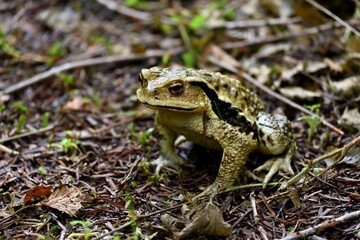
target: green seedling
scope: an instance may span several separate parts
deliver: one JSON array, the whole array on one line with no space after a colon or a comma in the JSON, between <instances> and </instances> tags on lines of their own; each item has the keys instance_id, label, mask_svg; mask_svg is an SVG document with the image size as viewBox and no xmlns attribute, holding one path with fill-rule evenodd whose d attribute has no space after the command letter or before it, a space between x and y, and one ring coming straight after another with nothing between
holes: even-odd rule
<instances>
[{"instance_id":1,"label":"green seedling","mask_svg":"<svg viewBox=\"0 0 360 240\"><path fill-rule=\"evenodd\" d=\"M65 138L58 143L51 144L51 147L56 147L62 150L68 155L73 155L74 152L79 149L77 144L77 140L75 139L69 138Z\"/></svg>"},{"instance_id":2,"label":"green seedling","mask_svg":"<svg viewBox=\"0 0 360 240\"><path fill-rule=\"evenodd\" d=\"M125 5L129 7L138 7L144 3L144 1L142 0L125 0Z\"/></svg>"},{"instance_id":3,"label":"green seedling","mask_svg":"<svg viewBox=\"0 0 360 240\"><path fill-rule=\"evenodd\" d=\"M66 55L67 53L65 49L63 47L61 42L57 41L58 42L53 43L50 48L49 52L48 52L50 56L55 57L62 57Z\"/></svg>"},{"instance_id":4,"label":"green seedling","mask_svg":"<svg viewBox=\"0 0 360 240\"><path fill-rule=\"evenodd\" d=\"M88 221L74 220L69 223L73 226L77 225L81 225L83 227L84 231L84 239L87 240L89 239L91 231L89 227L88 226L92 223Z\"/></svg>"},{"instance_id":5,"label":"green seedling","mask_svg":"<svg viewBox=\"0 0 360 240\"><path fill-rule=\"evenodd\" d=\"M66 88L70 85L73 84L74 80L74 76L70 74L69 74L60 73L56 75L61 79L59 80L62 80Z\"/></svg>"},{"instance_id":6,"label":"green seedling","mask_svg":"<svg viewBox=\"0 0 360 240\"><path fill-rule=\"evenodd\" d=\"M112 45L111 42L106 38L100 35L92 35L90 38L91 41L95 43L97 43L102 45L107 49L105 50L109 53L112 53L112 47L111 49Z\"/></svg>"},{"instance_id":7,"label":"green seedling","mask_svg":"<svg viewBox=\"0 0 360 240\"><path fill-rule=\"evenodd\" d=\"M189 24L189 28L192 30L197 30L205 26L205 24L208 18L206 17L208 16L202 15L198 14L200 15L195 15L192 19Z\"/></svg>"},{"instance_id":8,"label":"green seedling","mask_svg":"<svg viewBox=\"0 0 360 240\"><path fill-rule=\"evenodd\" d=\"M14 102L12 105L12 107L16 109L22 113L26 113L28 112L28 108L22 103L20 102Z\"/></svg>"},{"instance_id":9,"label":"green seedling","mask_svg":"<svg viewBox=\"0 0 360 240\"><path fill-rule=\"evenodd\" d=\"M8 55L16 58L20 57L20 52L15 49L9 42L3 30L1 28L0 31L0 53L2 52Z\"/></svg>"},{"instance_id":10,"label":"green seedling","mask_svg":"<svg viewBox=\"0 0 360 240\"><path fill-rule=\"evenodd\" d=\"M125 199L125 207L128 211L128 215L132 223L131 225L133 234L133 237L130 239L140 239L141 234L142 236L141 230L137 225L136 219L137 221L137 215L136 215L134 206L132 197L130 194L126 194Z\"/></svg>"},{"instance_id":11,"label":"green seedling","mask_svg":"<svg viewBox=\"0 0 360 240\"><path fill-rule=\"evenodd\" d=\"M50 116L49 112L45 112L41 122L41 128L44 128L48 126L49 120L49 114Z\"/></svg>"},{"instance_id":12,"label":"green seedling","mask_svg":"<svg viewBox=\"0 0 360 240\"><path fill-rule=\"evenodd\" d=\"M27 119L28 108L22 103L20 102L14 102L12 105L12 107L19 111L21 113L16 124L16 131L17 133L21 132L21 131L24 127L26 123Z\"/></svg>"},{"instance_id":13,"label":"green seedling","mask_svg":"<svg viewBox=\"0 0 360 240\"><path fill-rule=\"evenodd\" d=\"M42 166L41 165L38 169L38 170L41 175L45 175L47 173L46 169Z\"/></svg>"},{"instance_id":14,"label":"green seedling","mask_svg":"<svg viewBox=\"0 0 360 240\"><path fill-rule=\"evenodd\" d=\"M164 67L168 67L170 62L171 56L170 54L164 54L162 57L162 64Z\"/></svg>"},{"instance_id":15,"label":"green seedling","mask_svg":"<svg viewBox=\"0 0 360 240\"><path fill-rule=\"evenodd\" d=\"M26 123L27 119L26 115L25 114L21 114L18 119L17 123L16 124L16 133L20 133L21 131L24 127Z\"/></svg>"},{"instance_id":16,"label":"green seedling","mask_svg":"<svg viewBox=\"0 0 360 240\"><path fill-rule=\"evenodd\" d=\"M316 104L312 105L305 105L304 107L308 109L315 114L307 115L302 115L300 118L300 120L302 120L306 121L309 126L308 133L308 137L307 141L310 142L311 139L316 130L320 124L321 123L321 119L320 118L317 114L320 107L320 104Z\"/></svg>"},{"instance_id":17,"label":"green seedling","mask_svg":"<svg viewBox=\"0 0 360 240\"><path fill-rule=\"evenodd\" d=\"M6 106L3 104L1 104L0 107L0 113L6 109Z\"/></svg>"},{"instance_id":18,"label":"green seedling","mask_svg":"<svg viewBox=\"0 0 360 240\"><path fill-rule=\"evenodd\" d=\"M96 107L100 108L102 105L100 93L94 89L93 92L92 96L92 100Z\"/></svg>"},{"instance_id":19,"label":"green seedling","mask_svg":"<svg viewBox=\"0 0 360 240\"><path fill-rule=\"evenodd\" d=\"M190 67L194 67L196 63L197 57L197 55L191 52L186 52L181 55L181 56L185 66Z\"/></svg>"},{"instance_id":20,"label":"green seedling","mask_svg":"<svg viewBox=\"0 0 360 240\"><path fill-rule=\"evenodd\" d=\"M138 142L140 142L143 146L147 146L149 143L150 136L151 136L153 131L150 128L150 130L143 132L139 133L138 136Z\"/></svg>"}]
</instances>

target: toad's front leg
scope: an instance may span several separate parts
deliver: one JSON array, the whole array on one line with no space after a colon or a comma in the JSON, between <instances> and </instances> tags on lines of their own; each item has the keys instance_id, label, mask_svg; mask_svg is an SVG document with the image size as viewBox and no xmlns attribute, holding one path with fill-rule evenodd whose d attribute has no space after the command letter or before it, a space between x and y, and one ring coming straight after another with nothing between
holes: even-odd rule
<instances>
[{"instance_id":1,"label":"toad's front leg","mask_svg":"<svg viewBox=\"0 0 360 240\"><path fill-rule=\"evenodd\" d=\"M179 156L175 153L175 149L174 142L177 136L177 134L172 130L166 126L161 124L157 121L156 122L156 127L159 139L159 149L160 155L156 160L152 161L152 164L156 165L156 174L158 174L163 167L170 167L175 169L178 170L180 169L180 165L183 165L185 161Z\"/></svg>"},{"instance_id":2,"label":"toad's front leg","mask_svg":"<svg viewBox=\"0 0 360 240\"><path fill-rule=\"evenodd\" d=\"M249 131L239 131L239 129L221 120L214 119L209 121L207 128L207 135L212 138L218 141L223 149L223 154L220 166L216 180L206 189L199 195L202 196L207 195L214 196L220 189L228 187L234 184L234 183L244 169L244 165L247 160L250 153L256 150L258 142L253 132Z\"/></svg>"}]
</instances>

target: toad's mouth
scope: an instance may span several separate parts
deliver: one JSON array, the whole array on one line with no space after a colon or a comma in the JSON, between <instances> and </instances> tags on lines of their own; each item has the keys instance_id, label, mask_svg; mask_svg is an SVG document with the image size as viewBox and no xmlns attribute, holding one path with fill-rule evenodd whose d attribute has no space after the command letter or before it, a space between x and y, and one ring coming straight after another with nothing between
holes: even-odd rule
<instances>
[{"instance_id":1,"label":"toad's mouth","mask_svg":"<svg viewBox=\"0 0 360 240\"><path fill-rule=\"evenodd\" d=\"M193 111L197 109L196 107L182 107L176 106L166 105L150 104L146 102L140 102L145 105L149 108L154 109L162 109L172 111L180 111L189 112Z\"/></svg>"}]
</instances>

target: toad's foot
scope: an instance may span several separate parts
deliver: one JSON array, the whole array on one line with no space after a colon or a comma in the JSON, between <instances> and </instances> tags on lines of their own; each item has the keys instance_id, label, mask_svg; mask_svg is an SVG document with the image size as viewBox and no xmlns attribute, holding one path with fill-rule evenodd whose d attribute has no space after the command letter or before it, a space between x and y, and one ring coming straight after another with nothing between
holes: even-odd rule
<instances>
[{"instance_id":1,"label":"toad's foot","mask_svg":"<svg viewBox=\"0 0 360 240\"><path fill-rule=\"evenodd\" d=\"M175 155L172 157L171 158L160 155L157 159L151 162L152 164L156 166L155 174L159 174L161 170L165 168L174 170L176 172L181 172L181 165L185 165L185 161L180 157L176 155Z\"/></svg>"},{"instance_id":2,"label":"toad's foot","mask_svg":"<svg viewBox=\"0 0 360 240\"><path fill-rule=\"evenodd\" d=\"M292 144L289 148L285 154L281 154L280 156L276 156L271 158L268 160L262 165L258 167L254 170L255 174L263 170L268 170L268 172L265 176L264 180L263 181L263 189L266 186L273 176L273 175L281 170L285 172L290 175L294 175L294 173L291 166L291 162L294 154L295 148L295 144Z\"/></svg>"},{"instance_id":3,"label":"toad's foot","mask_svg":"<svg viewBox=\"0 0 360 240\"><path fill-rule=\"evenodd\" d=\"M201 199L209 199L207 200L212 201L214 198L223 188L219 186L220 185L215 182L209 186L202 192L194 197L192 200L192 202L195 202Z\"/></svg>"}]
</instances>

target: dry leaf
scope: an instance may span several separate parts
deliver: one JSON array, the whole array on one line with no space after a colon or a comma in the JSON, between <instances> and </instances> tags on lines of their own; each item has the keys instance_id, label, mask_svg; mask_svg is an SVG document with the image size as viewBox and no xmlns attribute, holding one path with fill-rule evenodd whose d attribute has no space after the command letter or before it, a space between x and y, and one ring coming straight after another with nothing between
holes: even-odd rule
<instances>
[{"instance_id":1,"label":"dry leaf","mask_svg":"<svg viewBox=\"0 0 360 240\"><path fill-rule=\"evenodd\" d=\"M231 225L224 221L222 213L220 209L215 205L211 202L206 202L200 204L196 206L189 208L185 204L183 207L183 211L186 211L183 214L183 219L179 220L167 214L161 217L162 221L169 230L173 232L174 239L186 239L193 236L201 235L206 236L210 236L227 237L231 235ZM174 228L183 228L180 232L175 230Z\"/></svg>"},{"instance_id":2,"label":"dry leaf","mask_svg":"<svg viewBox=\"0 0 360 240\"><path fill-rule=\"evenodd\" d=\"M334 72L339 73L343 71L343 70L342 66L336 63L330 59L329 58L325 58L324 61L325 64Z\"/></svg>"},{"instance_id":3,"label":"dry leaf","mask_svg":"<svg viewBox=\"0 0 360 240\"><path fill-rule=\"evenodd\" d=\"M44 199L49 197L51 195L53 188L50 186L36 186L29 190L28 190L24 198L24 203L26 204L30 204Z\"/></svg>"},{"instance_id":4,"label":"dry leaf","mask_svg":"<svg viewBox=\"0 0 360 240\"><path fill-rule=\"evenodd\" d=\"M359 109L355 108L351 110L345 109L345 110L340 119L340 123L342 124L346 124L358 129L360 129L360 116Z\"/></svg>"},{"instance_id":5,"label":"dry leaf","mask_svg":"<svg viewBox=\"0 0 360 240\"><path fill-rule=\"evenodd\" d=\"M70 187L66 186L62 186L54 191L51 195L48 200L43 200L41 203L42 206L46 206L57 210L66 213L71 216L75 216L78 210L81 209L82 205L80 203L81 200L79 196L81 192L80 191L77 187L73 186Z\"/></svg>"},{"instance_id":6,"label":"dry leaf","mask_svg":"<svg viewBox=\"0 0 360 240\"><path fill-rule=\"evenodd\" d=\"M344 157L340 162L341 163L345 163L350 165L354 165L355 166L360 167L360 146L356 146L356 145L352 147L348 150L348 151Z\"/></svg>"},{"instance_id":7,"label":"dry leaf","mask_svg":"<svg viewBox=\"0 0 360 240\"><path fill-rule=\"evenodd\" d=\"M68 101L63 107L63 110L67 112L72 112L70 111L79 112L84 112L97 113L98 111L98 110L94 104L92 103L90 99L84 98L80 96L75 96L72 100Z\"/></svg>"},{"instance_id":8,"label":"dry leaf","mask_svg":"<svg viewBox=\"0 0 360 240\"><path fill-rule=\"evenodd\" d=\"M280 93L286 97L290 99L312 100L315 98L317 98L322 97L322 96L321 92L315 92L304 89L300 87L286 87L279 89Z\"/></svg>"},{"instance_id":9,"label":"dry leaf","mask_svg":"<svg viewBox=\"0 0 360 240\"><path fill-rule=\"evenodd\" d=\"M354 76L341 80L343 81L332 82L331 84L332 90L336 93L346 97L356 97L360 95L360 75L356 75L358 76Z\"/></svg>"}]
</instances>

